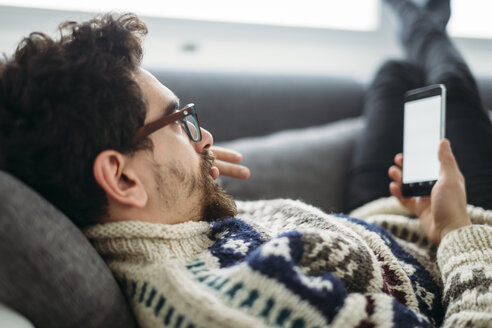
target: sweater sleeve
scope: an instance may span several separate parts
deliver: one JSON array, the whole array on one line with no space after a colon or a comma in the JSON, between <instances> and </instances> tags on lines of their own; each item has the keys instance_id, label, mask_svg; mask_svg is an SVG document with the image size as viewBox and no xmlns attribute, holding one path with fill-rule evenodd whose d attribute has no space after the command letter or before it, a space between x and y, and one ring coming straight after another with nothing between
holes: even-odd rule
<instances>
[{"instance_id":1,"label":"sweater sleeve","mask_svg":"<svg viewBox=\"0 0 492 328\"><path fill-rule=\"evenodd\" d=\"M485 225L472 225L448 233L443 239L439 247L437 257L444 285L443 303L446 310L443 327L490 327L492 323L492 227Z\"/></svg>"}]
</instances>

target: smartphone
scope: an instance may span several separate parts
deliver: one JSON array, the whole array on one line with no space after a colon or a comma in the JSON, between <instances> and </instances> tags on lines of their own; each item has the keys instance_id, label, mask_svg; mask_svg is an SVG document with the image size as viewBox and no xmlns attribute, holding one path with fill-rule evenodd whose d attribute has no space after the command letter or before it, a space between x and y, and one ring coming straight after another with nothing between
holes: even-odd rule
<instances>
[{"instance_id":1,"label":"smartphone","mask_svg":"<svg viewBox=\"0 0 492 328\"><path fill-rule=\"evenodd\" d=\"M407 91L404 100L403 154L402 181L402 192L405 197L416 196L425 196L430 195L431 190L439 177L440 169L440 163L438 157L438 149L440 141L445 137L445 127L446 89L443 83Z\"/></svg>"}]
</instances>

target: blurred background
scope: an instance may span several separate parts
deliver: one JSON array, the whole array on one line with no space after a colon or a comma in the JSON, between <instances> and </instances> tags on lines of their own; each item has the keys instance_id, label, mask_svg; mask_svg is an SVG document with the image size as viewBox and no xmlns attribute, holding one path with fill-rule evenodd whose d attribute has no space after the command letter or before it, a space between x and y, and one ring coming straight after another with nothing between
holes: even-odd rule
<instances>
[{"instance_id":1,"label":"blurred background","mask_svg":"<svg viewBox=\"0 0 492 328\"><path fill-rule=\"evenodd\" d=\"M214 0L180 0L140 1L54 0L33 1L25 0L0 0L0 52L10 56L21 39L32 31L41 31L56 37L56 27L61 21L87 19L98 13L110 11L124 12L131 11L141 15L148 25L149 32L144 45L145 53L143 65L148 68L229 72L252 72L348 76L363 82L369 80L383 59L402 56L396 37L397 28L392 16L382 5L380 0ZM448 28L476 76L492 76L492 0L452 0L453 16Z\"/></svg>"}]
</instances>

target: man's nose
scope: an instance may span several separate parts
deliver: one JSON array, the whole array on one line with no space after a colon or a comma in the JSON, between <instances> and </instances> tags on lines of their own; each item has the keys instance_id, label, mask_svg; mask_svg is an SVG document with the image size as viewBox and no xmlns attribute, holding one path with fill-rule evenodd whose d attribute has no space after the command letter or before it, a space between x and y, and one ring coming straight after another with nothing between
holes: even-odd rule
<instances>
[{"instance_id":1,"label":"man's nose","mask_svg":"<svg viewBox=\"0 0 492 328\"><path fill-rule=\"evenodd\" d=\"M211 133L205 129L201 128L201 134L202 138L199 142L195 142L194 144L195 148L198 153L202 153L203 151L210 150L213 144L213 137Z\"/></svg>"}]
</instances>

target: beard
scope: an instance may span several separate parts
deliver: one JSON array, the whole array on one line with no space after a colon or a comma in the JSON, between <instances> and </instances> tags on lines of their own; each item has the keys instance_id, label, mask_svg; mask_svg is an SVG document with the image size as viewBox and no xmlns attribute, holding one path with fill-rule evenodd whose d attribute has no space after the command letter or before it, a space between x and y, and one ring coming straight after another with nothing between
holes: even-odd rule
<instances>
[{"instance_id":1,"label":"beard","mask_svg":"<svg viewBox=\"0 0 492 328\"><path fill-rule=\"evenodd\" d=\"M170 183L162 176L159 165L154 164L154 178L157 183L157 188L163 207L162 209L172 207L175 202L179 201L179 194L183 197L190 198L197 194L199 195L199 204L189 204L194 207L193 212L198 214L201 219L208 222L220 220L233 217L238 213L234 199L224 189L217 185L210 174L215 158L211 151L203 151L201 159L199 173L195 174L184 171L183 168L175 164L169 166L167 171L180 181L178 185L186 187L184 190L176 191L176 184ZM186 192L186 196L183 196L182 192Z\"/></svg>"},{"instance_id":2,"label":"beard","mask_svg":"<svg viewBox=\"0 0 492 328\"><path fill-rule=\"evenodd\" d=\"M213 165L215 158L211 151L204 151L202 154L202 158L200 171L200 175L199 188L203 191L202 216L203 220L208 221L214 221L234 217L237 213L237 208L234 199L221 187L215 183L214 179L210 176L210 171Z\"/></svg>"}]
</instances>

